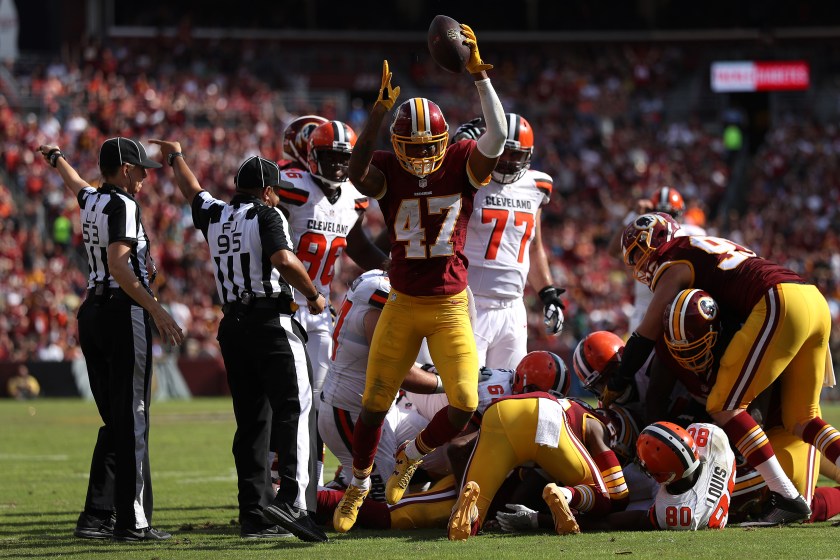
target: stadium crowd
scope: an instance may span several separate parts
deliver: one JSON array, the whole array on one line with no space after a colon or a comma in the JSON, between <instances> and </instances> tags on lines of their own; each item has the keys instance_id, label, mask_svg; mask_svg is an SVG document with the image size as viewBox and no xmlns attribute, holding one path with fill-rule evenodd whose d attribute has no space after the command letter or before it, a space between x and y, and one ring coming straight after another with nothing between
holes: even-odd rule
<instances>
[{"instance_id":1,"label":"stadium crowd","mask_svg":"<svg viewBox=\"0 0 840 560\"><path fill-rule=\"evenodd\" d=\"M531 167L549 173L555 180L554 196L543 212L543 236L557 284L567 288L567 327L560 338L547 338L533 293L530 318L532 349L549 349L567 358L582 336L597 329L625 332L632 302L631 283L621 262L604 249L635 200L666 184L679 188L689 206L685 219L744 244L817 282L837 318L840 313L840 250L835 216L840 190L836 182L840 137L837 127L791 118L772 127L747 172L746 214L735 219L718 211L731 175L720 131L695 119L677 123L666 120L666 94L687 66L682 51L674 48L643 49L617 46L600 50L597 56L582 49L568 49L561 54L509 51L494 53L497 66L494 82L507 110L523 114L533 123L538 141ZM234 191L230 171L244 156L259 153L270 159L282 159L282 129L296 115L311 113L344 120L358 131L364 122L363 100L342 101L338 95L282 95L306 90L306 68L341 68L359 89L372 89L364 80L378 71L379 53L359 57L332 49L294 56L244 43L235 50L215 44L145 52L134 46L107 47L91 42L74 56L16 73L24 94L39 100L40 111L21 114L0 92L0 150L4 172L0 182L0 360L57 360L78 358L75 317L87 276L74 203L32 149L46 142L64 145L68 158L86 179L97 181L96 146L109 137L124 135L142 139L168 137L188 138L190 165L203 182L224 198ZM168 174L151 172L141 199L159 275L155 286L168 301L180 303L187 339L183 352L188 356L218 356L214 334L220 315L204 240L191 226L190 212ZM481 113L478 104L463 103L470 84L440 73L431 61L401 51L391 60L396 72L405 72L407 88L438 99L452 129ZM337 305L359 269L347 258L334 281ZM373 236L382 226L377 210L370 209L368 221ZM283 57L283 72L278 72L272 57Z\"/></svg>"}]
</instances>

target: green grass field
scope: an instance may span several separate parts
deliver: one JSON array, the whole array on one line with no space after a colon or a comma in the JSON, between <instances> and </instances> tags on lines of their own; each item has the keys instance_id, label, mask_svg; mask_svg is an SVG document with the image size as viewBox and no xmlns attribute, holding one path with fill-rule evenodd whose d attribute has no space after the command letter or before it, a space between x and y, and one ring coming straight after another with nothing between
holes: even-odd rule
<instances>
[{"instance_id":1,"label":"green grass field","mask_svg":"<svg viewBox=\"0 0 840 560\"><path fill-rule=\"evenodd\" d=\"M835 558L840 556L840 529L826 523L809 526L756 530L729 528L722 532L672 533L594 533L565 537L549 534L514 536L491 534L474 537L466 543L450 543L441 529L384 533L357 530L345 535L330 534L331 542L314 545L291 539L263 542L246 541L238 538L235 471L230 450L234 426L230 402L226 399L199 399L189 402L152 403L151 455L155 501L154 525L174 533L172 540L160 544L99 542L76 539L71 535L77 516L83 505L91 451L100 422L93 402L48 399L29 402L0 401L0 558L178 559L219 558L243 559L280 557L341 559L398 558L556 558L561 557L612 558L622 554L635 558L710 558ZM825 410L826 419L840 425L840 408L834 407ZM334 459L327 472L334 470Z\"/></svg>"}]
</instances>

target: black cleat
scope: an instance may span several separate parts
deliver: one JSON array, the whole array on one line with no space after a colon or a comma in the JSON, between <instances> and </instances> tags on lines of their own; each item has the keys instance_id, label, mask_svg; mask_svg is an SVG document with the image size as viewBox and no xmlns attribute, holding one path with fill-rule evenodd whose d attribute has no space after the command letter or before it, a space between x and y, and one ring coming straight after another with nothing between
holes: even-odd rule
<instances>
[{"instance_id":1,"label":"black cleat","mask_svg":"<svg viewBox=\"0 0 840 560\"><path fill-rule=\"evenodd\" d=\"M287 530L300 539L307 542L324 542L328 541L328 537L324 532L314 521L307 510L301 509L289 504L283 503L281 504L273 503L263 510L263 515L283 528Z\"/></svg>"},{"instance_id":2,"label":"black cleat","mask_svg":"<svg viewBox=\"0 0 840 560\"><path fill-rule=\"evenodd\" d=\"M161 530L150 527L139 529L115 529L113 535L114 540L130 542L141 541L162 541L171 538L171 534Z\"/></svg>"},{"instance_id":3,"label":"black cleat","mask_svg":"<svg viewBox=\"0 0 840 560\"><path fill-rule=\"evenodd\" d=\"M811 509L800 494L795 498L786 498L775 492L770 492L769 507L766 513L761 517L754 521L741 523L739 527L769 527L793 523L801 523L809 519L811 515Z\"/></svg>"},{"instance_id":4,"label":"black cleat","mask_svg":"<svg viewBox=\"0 0 840 560\"><path fill-rule=\"evenodd\" d=\"M93 539L110 539L113 535L114 529L114 525L116 517L114 513L99 515L82 512L79 517L74 532L74 536L78 538Z\"/></svg>"}]
</instances>

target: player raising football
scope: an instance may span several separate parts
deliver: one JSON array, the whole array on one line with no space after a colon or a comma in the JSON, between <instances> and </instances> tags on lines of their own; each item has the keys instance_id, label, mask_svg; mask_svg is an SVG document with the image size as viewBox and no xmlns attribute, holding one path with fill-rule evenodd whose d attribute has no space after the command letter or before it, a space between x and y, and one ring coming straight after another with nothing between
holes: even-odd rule
<instances>
[{"instance_id":1,"label":"player raising football","mask_svg":"<svg viewBox=\"0 0 840 560\"><path fill-rule=\"evenodd\" d=\"M381 90L350 159L349 178L361 193L378 199L390 237L392 262L390 270L392 288L373 335L361 413L353 434L353 479L335 513L334 526L340 532L348 531L355 522L358 510L370 488L369 477L380 436L383 420L425 337L451 406L442 409L419 435L398 450L395 470L386 486L386 499L390 504L399 501L423 456L454 437L466 426L478 402L477 389L478 359L469 317L467 291L467 260L462 252L476 189L488 183L507 136L503 108L485 71L493 67L481 61L474 32L464 24L460 31L471 54L464 67L474 78L488 131L479 140L448 146L448 126L439 107L427 98L411 98L398 106L390 128L393 151L373 151L382 121L398 99L400 88L393 86L387 60L383 65Z\"/></svg>"}]
</instances>

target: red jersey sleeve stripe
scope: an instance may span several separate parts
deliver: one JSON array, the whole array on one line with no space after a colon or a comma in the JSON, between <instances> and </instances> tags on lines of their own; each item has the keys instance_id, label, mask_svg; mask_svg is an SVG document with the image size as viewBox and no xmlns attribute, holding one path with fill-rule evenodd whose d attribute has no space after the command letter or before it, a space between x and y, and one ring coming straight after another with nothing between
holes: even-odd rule
<instances>
[{"instance_id":1,"label":"red jersey sleeve stripe","mask_svg":"<svg viewBox=\"0 0 840 560\"><path fill-rule=\"evenodd\" d=\"M355 210L359 211L363 211L367 209L369 207L370 203L368 199L366 198L362 198L360 199L356 199L355 202Z\"/></svg>"},{"instance_id":2,"label":"red jersey sleeve stripe","mask_svg":"<svg viewBox=\"0 0 840 560\"><path fill-rule=\"evenodd\" d=\"M549 197L552 193L553 187L553 183L550 181L541 179L536 181L535 180L536 187L544 194Z\"/></svg>"},{"instance_id":3,"label":"red jersey sleeve stripe","mask_svg":"<svg viewBox=\"0 0 840 560\"><path fill-rule=\"evenodd\" d=\"M300 189L278 188L276 191L280 199L285 202L295 205L301 205L307 202L309 194L307 191Z\"/></svg>"}]
</instances>

